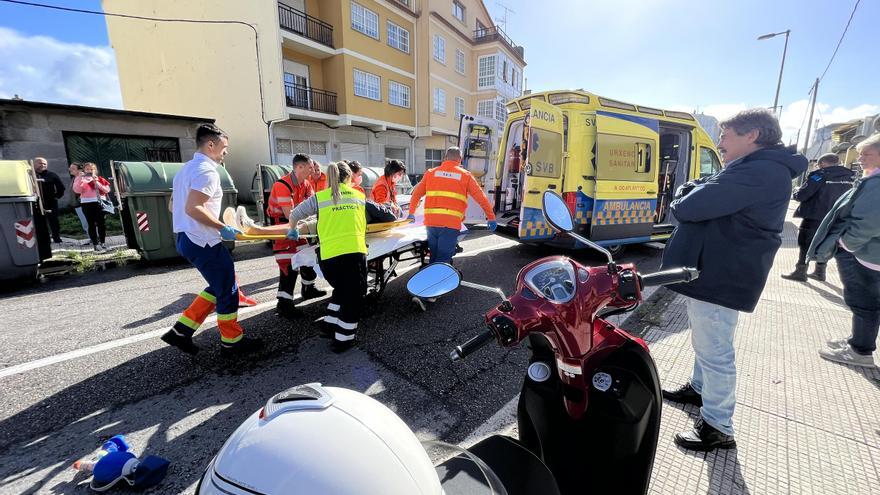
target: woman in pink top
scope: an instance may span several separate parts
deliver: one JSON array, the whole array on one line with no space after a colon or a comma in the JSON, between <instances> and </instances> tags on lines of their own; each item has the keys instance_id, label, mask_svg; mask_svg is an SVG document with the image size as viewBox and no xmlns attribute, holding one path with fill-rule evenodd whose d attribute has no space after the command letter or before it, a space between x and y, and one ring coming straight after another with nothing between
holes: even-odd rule
<instances>
[{"instance_id":1,"label":"woman in pink top","mask_svg":"<svg viewBox=\"0 0 880 495\"><path fill-rule=\"evenodd\" d=\"M110 190L110 182L97 174L97 166L90 162L84 164L82 173L75 180L73 186L74 191L80 195L80 203L87 222L88 234L96 252L104 252L107 248L105 243L106 229L103 208L99 199L105 199Z\"/></svg>"}]
</instances>

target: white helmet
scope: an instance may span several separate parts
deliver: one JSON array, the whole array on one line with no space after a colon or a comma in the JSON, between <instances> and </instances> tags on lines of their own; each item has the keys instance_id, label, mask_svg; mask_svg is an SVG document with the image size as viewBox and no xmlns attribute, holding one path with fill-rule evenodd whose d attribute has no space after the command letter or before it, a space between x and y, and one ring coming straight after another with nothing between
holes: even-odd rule
<instances>
[{"instance_id":1,"label":"white helmet","mask_svg":"<svg viewBox=\"0 0 880 495\"><path fill-rule=\"evenodd\" d=\"M208 467L200 483L198 494L293 494L351 495L369 493L381 493L385 495L440 495L442 491L438 476L428 456L417 438L400 418L384 405L362 393L335 387L323 387L319 384L308 384L291 388L272 397L262 409L251 416L234 432Z\"/></svg>"}]
</instances>

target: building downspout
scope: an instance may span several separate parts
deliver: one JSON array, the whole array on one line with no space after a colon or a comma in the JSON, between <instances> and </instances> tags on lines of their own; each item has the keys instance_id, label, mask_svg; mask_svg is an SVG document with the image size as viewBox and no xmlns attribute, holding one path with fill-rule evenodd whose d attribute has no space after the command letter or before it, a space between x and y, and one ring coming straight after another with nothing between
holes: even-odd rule
<instances>
[{"instance_id":1,"label":"building downspout","mask_svg":"<svg viewBox=\"0 0 880 495\"><path fill-rule=\"evenodd\" d=\"M418 131L420 123L419 118L419 99L420 95L419 90L420 68L418 64L419 60L418 54L421 46L421 41L418 37L418 24L420 16L418 14L413 25L414 34L413 39L417 41L414 45L415 83L415 91L416 97L413 102L415 106L415 131L411 141L411 150L412 162L411 171L415 169L416 158L415 149L415 142L418 136Z\"/></svg>"}]
</instances>

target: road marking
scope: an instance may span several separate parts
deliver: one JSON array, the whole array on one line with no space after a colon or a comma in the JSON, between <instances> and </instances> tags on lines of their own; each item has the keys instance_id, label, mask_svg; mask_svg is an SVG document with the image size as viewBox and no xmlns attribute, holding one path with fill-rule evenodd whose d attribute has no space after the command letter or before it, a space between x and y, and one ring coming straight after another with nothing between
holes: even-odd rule
<instances>
[{"instance_id":1,"label":"road marking","mask_svg":"<svg viewBox=\"0 0 880 495\"><path fill-rule=\"evenodd\" d=\"M169 327L163 328L79 349L0 369L0 379L52 365L87 356L158 337L168 331ZM518 244L515 240L464 252L460 256L472 256L486 251L504 248ZM277 301L260 303L254 307L239 308L239 315L243 316L263 311L275 306ZM397 270L398 276L420 266L415 263L409 266ZM216 324L216 315L211 315L205 321L203 326Z\"/></svg>"}]
</instances>

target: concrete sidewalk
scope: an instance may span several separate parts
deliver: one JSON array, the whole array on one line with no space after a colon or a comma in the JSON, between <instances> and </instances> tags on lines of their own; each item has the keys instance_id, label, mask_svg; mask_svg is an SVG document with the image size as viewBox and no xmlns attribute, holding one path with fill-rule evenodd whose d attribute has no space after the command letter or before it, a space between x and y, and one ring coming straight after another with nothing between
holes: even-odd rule
<instances>
[{"instance_id":1,"label":"concrete sidewalk","mask_svg":"<svg viewBox=\"0 0 880 495\"><path fill-rule=\"evenodd\" d=\"M784 494L880 494L880 370L839 365L821 359L816 352L827 339L847 336L850 332L851 312L843 305L841 284L833 260L829 265L827 282L800 283L782 280L780 274L792 271L797 257L796 237L798 220L791 218L793 204L785 227L784 244L778 254L766 288L754 314L741 314L735 340L738 375L737 404L734 420L738 449L705 454L688 452L673 445L673 435L690 427L699 414L698 408L665 402L659 443L650 494ZM627 329L642 335L650 346L665 387L673 387L688 380L694 363L683 299L664 289L639 310L642 318L630 318Z\"/></svg>"}]
</instances>

